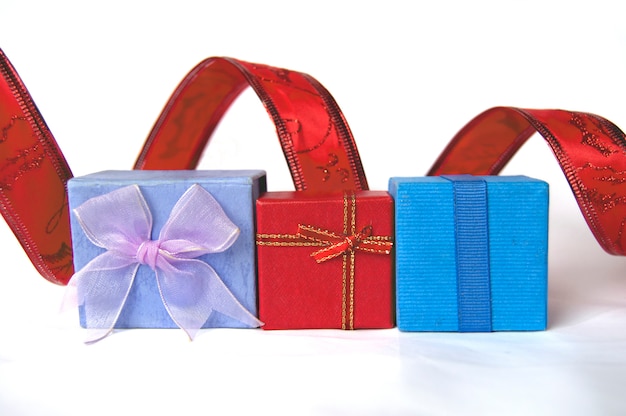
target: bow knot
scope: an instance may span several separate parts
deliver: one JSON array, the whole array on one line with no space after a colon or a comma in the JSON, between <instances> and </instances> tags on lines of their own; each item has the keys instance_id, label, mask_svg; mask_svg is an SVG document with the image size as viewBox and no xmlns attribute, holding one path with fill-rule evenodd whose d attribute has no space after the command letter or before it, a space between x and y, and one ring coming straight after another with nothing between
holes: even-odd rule
<instances>
[{"instance_id":1,"label":"bow knot","mask_svg":"<svg viewBox=\"0 0 626 416\"><path fill-rule=\"evenodd\" d=\"M337 249L343 252L349 251L353 251L358 248L361 243L372 234L372 226L368 225L362 229L359 233L354 234L345 236L344 241L337 244Z\"/></svg>"},{"instance_id":2,"label":"bow knot","mask_svg":"<svg viewBox=\"0 0 626 416\"><path fill-rule=\"evenodd\" d=\"M251 327L259 327L262 323L246 310L225 285L212 266L196 258L205 254L222 252L230 248L239 235L239 228L232 223L214 197L199 185L192 185L181 197L172 210L157 239L152 241L152 215L138 186L132 185L90 199L74 210L79 223L89 240L106 251L93 259L82 269L73 275L69 283L66 299L90 309L90 320L100 329L90 342L98 341L111 333L125 303L139 266L144 264L154 271L157 284L164 306L175 324L186 332L190 338L202 327L214 309Z\"/></svg>"},{"instance_id":3,"label":"bow knot","mask_svg":"<svg viewBox=\"0 0 626 416\"><path fill-rule=\"evenodd\" d=\"M139 264L148 265L152 270L156 270L158 257L160 256L160 248L161 242L158 240L146 240L141 243L137 250L136 256L135 256Z\"/></svg>"},{"instance_id":4,"label":"bow knot","mask_svg":"<svg viewBox=\"0 0 626 416\"><path fill-rule=\"evenodd\" d=\"M358 233L352 236L347 237L350 241L350 245L352 250L354 247L354 242L356 242L357 246L366 239L372 235L372 227L371 225L367 225Z\"/></svg>"}]
</instances>

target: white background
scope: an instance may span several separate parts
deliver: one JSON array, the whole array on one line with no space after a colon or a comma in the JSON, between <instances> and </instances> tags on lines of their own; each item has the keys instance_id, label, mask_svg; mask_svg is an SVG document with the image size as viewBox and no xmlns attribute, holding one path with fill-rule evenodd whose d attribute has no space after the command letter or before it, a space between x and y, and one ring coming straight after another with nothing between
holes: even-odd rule
<instances>
[{"instance_id":1,"label":"white background","mask_svg":"<svg viewBox=\"0 0 626 416\"><path fill-rule=\"evenodd\" d=\"M17 68L77 176L104 169L130 169L147 134L174 87L195 64L209 56L225 56L297 70L314 76L332 92L355 135L371 189L386 189L389 176L423 176L449 140L473 116L496 105L588 111L601 115L626 128L626 30L624 8L619 1L443 1L439 2L365 1L170 1L46 2L3 0L0 6L0 46ZM605 254L591 235L551 152L538 134L530 139L503 173L528 175L548 181L551 187L549 281L549 330L537 333L451 334L409 334L391 330L342 332L320 331L205 330L192 343L176 330L131 330L118 332L95 346L84 346L75 318L57 313L64 288L48 283L36 273L3 221L0 226L0 415L227 414L385 414L614 415L626 413L626 259ZM254 94L247 90L225 117L199 167L204 168L261 168L268 171L270 190L293 189L270 119Z\"/></svg>"}]
</instances>

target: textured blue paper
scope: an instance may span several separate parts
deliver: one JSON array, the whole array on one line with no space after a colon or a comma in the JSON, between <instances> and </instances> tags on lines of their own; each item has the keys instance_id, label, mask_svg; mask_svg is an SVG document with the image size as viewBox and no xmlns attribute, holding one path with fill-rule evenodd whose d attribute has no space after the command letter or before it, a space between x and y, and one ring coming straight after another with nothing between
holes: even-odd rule
<instances>
[{"instance_id":1,"label":"textured blue paper","mask_svg":"<svg viewBox=\"0 0 626 416\"><path fill-rule=\"evenodd\" d=\"M197 257L213 267L225 284L244 307L257 317L255 241L255 202L261 192L265 191L265 172L256 170L249 171L164 171L134 170L130 171L105 171L71 179L68 183L69 205L71 210L93 197L105 194L119 188L134 184L138 185L147 202L153 217L152 239L156 239L176 202L191 185L198 184L211 193L234 224L240 228L240 234L234 244L224 252ZM126 303L116 324L116 328L177 328L165 310L157 288L154 272L147 266L141 265ZM75 269L79 270L92 259L104 251L89 241L72 212L71 223ZM203 327L244 327L240 322L214 311ZM89 327L89 317L81 307L80 312L81 326Z\"/></svg>"},{"instance_id":2,"label":"textured blue paper","mask_svg":"<svg viewBox=\"0 0 626 416\"><path fill-rule=\"evenodd\" d=\"M390 178L389 189L395 201L396 237L396 302L398 328L403 331L459 331L456 269L453 183L440 177L419 177L415 178ZM491 283L492 330L544 330L547 324L548 184L542 181L521 176L484 176L488 194L489 248Z\"/></svg>"}]
</instances>

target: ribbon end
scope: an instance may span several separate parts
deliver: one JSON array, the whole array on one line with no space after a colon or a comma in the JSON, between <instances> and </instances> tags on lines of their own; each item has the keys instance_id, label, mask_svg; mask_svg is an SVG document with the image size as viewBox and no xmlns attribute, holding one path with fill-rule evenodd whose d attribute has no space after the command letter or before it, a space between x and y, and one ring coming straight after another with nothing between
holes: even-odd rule
<instances>
[{"instance_id":1,"label":"ribbon end","mask_svg":"<svg viewBox=\"0 0 626 416\"><path fill-rule=\"evenodd\" d=\"M189 342L192 342L197 334L199 329L192 329L188 328L180 327L184 332L186 335Z\"/></svg>"},{"instance_id":2,"label":"ribbon end","mask_svg":"<svg viewBox=\"0 0 626 416\"><path fill-rule=\"evenodd\" d=\"M62 298L61 303L59 306L59 313L67 313L70 309L73 310L78 306L78 294L76 288L72 286L68 286Z\"/></svg>"},{"instance_id":3,"label":"ribbon end","mask_svg":"<svg viewBox=\"0 0 626 416\"><path fill-rule=\"evenodd\" d=\"M114 329L112 328L103 331L101 330L96 330L88 331L90 332L88 333L93 335L88 337L84 342L85 345L92 345L102 340L107 337L112 333Z\"/></svg>"}]
</instances>

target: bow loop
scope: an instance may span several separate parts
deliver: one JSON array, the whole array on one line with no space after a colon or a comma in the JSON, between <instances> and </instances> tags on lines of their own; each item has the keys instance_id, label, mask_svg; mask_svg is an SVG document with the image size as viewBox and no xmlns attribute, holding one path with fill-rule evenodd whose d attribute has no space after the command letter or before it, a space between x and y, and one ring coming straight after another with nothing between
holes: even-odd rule
<instances>
[{"instance_id":1,"label":"bow loop","mask_svg":"<svg viewBox=\"0 0 626 416\"><path fill-rule=\"evenodd\" d=\"M231 222L224 210L211 194L198 185L194 185L181 197L172 210L171 216L160 232L159 239L163 241L171 241L175 240L188 242L186 249L178 249L177 253L184 257L193 258L202 254L192 254L205 249L212 253L222 252L229 248L236 240L240 232L239 228ZM188 257L187 251L193 253Z\"/></svg>"},{"instance_id":2,"label":"bow loop","mask_svg":"<svg viewBox=\"0 0 626 416\"><path fill-rule=\"evenodd\" d=\"M152 216L145 200L136 184L110 192L105 196L91 198L74 210L74 214L85 234L94 245L115 252L133 257L142 243L150 238L152 226Z\"/></svg>"}]
</instances>

